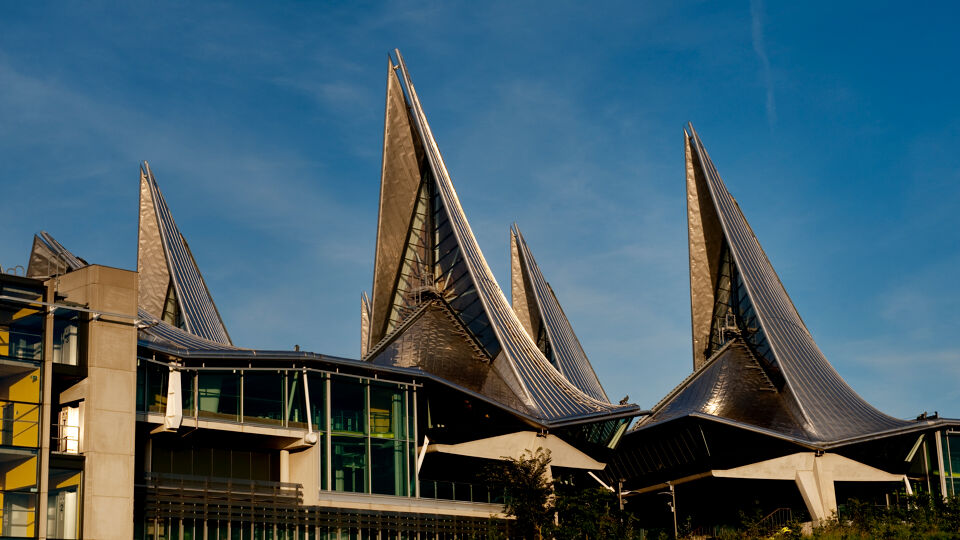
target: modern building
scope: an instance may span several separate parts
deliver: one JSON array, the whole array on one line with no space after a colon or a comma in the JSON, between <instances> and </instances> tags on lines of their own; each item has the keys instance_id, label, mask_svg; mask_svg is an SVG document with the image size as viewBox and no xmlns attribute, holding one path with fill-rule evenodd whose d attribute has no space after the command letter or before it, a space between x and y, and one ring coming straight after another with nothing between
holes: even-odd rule
<instances>
[{"instance_id":1,"label":"modern building","mask_svg":"<svg viewBox=\"0 0 960 540\"><path fill-rule=\"evenodd\" d=\"M413 539L479 538L510 529L503 511L503 489L486 483L483 472L494 461L543 448L551 450L551 474L594 485L620 486L641 514L657 517L666 488L679 492L681 512L707 523L758 489L769 504L806 509L813 521L827 517L846 493L888 494L915 489L951 495L960 444L953 431L959 423L936 418L902 421L880 413L852 392L819 351L692 128L686 139L694 373L649 412L629 403L612 403L518 227L511 227L511 299L500 289L474 237L399 50L388 63L380 200L371 292L361 296L360 359L347 359L298 350L273 351L242 348L243 336L231 336L148 163L140 169L137 269L124 270L87 263L43 231L34 240L25 276L0 276L0 538L103 539Z\"/></svg>"},{"instance_id":2,"label":"modern building","mask_svg":"<svg viewBox=\"0 0 960 540\"><path fill-rule=\"evenodd\" d=\"M514 230L515 288L523 293L519 317L492 276L465 217L399 51L389 65L381 195L372 292L363 296L362 358L356 361L303 351L255 351L235 344L147 162L141 166L137 270L130 271L89 264L44 232L35 237L26 277L2 275L0 341L5 369L3 512L0 516L0 538L131 538L172 539L469 538L507 529L502 490L484 479L484 467L500 459L545 447L551 451L553 474L572 476L601 471L631 419L642 413L636 404L611 404L519 232Z\"/></svg>"},{"instance_id":3,"label":"modern building","mask_svg":"<svg viewBox=\"0 0 960 540\"><path fill-rule=\"evenodd\" d=\"M654 516L669 517L662 492L674 493L681 516L689 516L696 524L707 525L732 518L752 507L766 513L782 508L798 510L800 520L823 521L838 512L838 502L853 496L882 503L901 492L925 491L944 496L954 494L955 466L960 474L960 422L924 415L910 421L893 418L872 407L847 385L816 345L734 198L730 195L692 125L685 132L686 180L693 356L693 373L677 386L625 435L605 475L623 480L636 505L648 507Z\"/></svg>"}]
</instances>

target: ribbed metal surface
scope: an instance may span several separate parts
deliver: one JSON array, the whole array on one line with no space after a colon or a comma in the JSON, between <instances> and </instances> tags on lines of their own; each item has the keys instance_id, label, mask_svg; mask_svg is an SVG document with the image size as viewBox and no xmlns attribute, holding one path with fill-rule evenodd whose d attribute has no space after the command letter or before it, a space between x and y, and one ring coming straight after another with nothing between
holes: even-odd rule
<instances>
[{"instance_id":1,"label":"ribbed metal surface","mask_svg":"<svg viewBox=\"0 0 960 540\"><path fill-rule=\"evenodd\" d=\"M572 385L550 364L527 334L496 282L478 246L461 206L403 60L396 50L402 78L408 94L413 122L421 139L429 166L457 243L487 317L501 347L500 354L522 384L521 400L534 404L536 416L549 420L621 410L625 408L615 406L587 395Z\"/></svg>"},{"instance_id":2,"label":"ribbed metal surface","mask_svg":"<svg viewBox=\"0 0 960 540\"><path fill-rule=\"evenodd\" d=\"M512 262L518 266L512 273L512 287L513 297L519 295L524 300L523 305L527 310L536 310L536 315L527 317L527 320L536 321L541 325L549 346L540 348L557 370L569 381L580 390L598 400L609 401L595 372L560 305L552 289L544 278L519 228L515 224L511 229L511 240L518 256ZM532 325L527 328L531 338L536 339L540 329ZM515 297L513 304L513 310L519 312L517 302ZM532 295L534 302L527 301Z\"/></svg>"},{"instance_id":3,"label":"ribbed metal surface","mask_svg":"<svg viewBox=\"0 0 960 540\"><path fill-rule=\"evenodd\" d=\"M175 223L149 165L145 161L144 166L145 177L153 202L156 219L163 246L163 253L169 272L171 282L175 290L181 314L188 332L209 340L228 345L232 343L207 287L204 282L186 242Z\"/></svg>"},{"instance_id":4,"label":"ribbed metal surface","mask_svg":"<svg viewBox=\"0 0 960 540\"><path fill-rule=\"evenodd\" d=\"M35 235L27 270L27 277L36 278L47 277L58 275L85 267L88 263L76 256L59 243L54 237L45 231L41 231L39 235Z\"/></svg>"},{"instance_id":5,"label":"ribbed metal surface","mask_svg":"<svg viewBox=\"0 0 960 540\"><path fill-rule=\"evenodd\" d=\"M139 330L139 340L163 346L167 348L181 349L195 351L233 351L246 350L234 346L199 337L184 330L157 319L140 307L137 314L143 326Z\"/></svg>"},{"instance_id":6,"label":"ribbed metal surface","mask_svg":"<svg viewBox=\"0 0 960 540\"><path fill-rule=\"evenodd\" d=\"M722 230L722 240L726 242L764 335L771 349L773 366L783 377L785 387L778 392L793 402L790 407L796 411L797 421L805 439L816 442L833 441L905 426L908 422L885 415L867 403L849 387L823 355L809 333L736 202L727 190L696 132L691 127L688 142L692 148L694 167L704 176L707 193L698 193L693 199L709 197ZM691 305L712 305L714 300L704 301L693 297ZM750 414L727 412L725 416L749 418ZM709 373L701 373L696 380L712 377ZM759 427L780 430L782 425ZM722 400L725 394L717 394L714 400ZM653 423L652 418L642 424Z\"/></svg>"}]
</instances>

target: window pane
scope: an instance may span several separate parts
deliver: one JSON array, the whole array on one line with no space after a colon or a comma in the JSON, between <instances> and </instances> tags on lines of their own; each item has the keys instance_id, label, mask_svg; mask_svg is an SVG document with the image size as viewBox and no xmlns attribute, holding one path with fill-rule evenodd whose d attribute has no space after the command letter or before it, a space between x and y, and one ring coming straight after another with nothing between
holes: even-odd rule
<instances>
[{"instance_id":1,"label":"window pane","mask_svg":"<svg viewBox=\"0 0 960 540\"><path fill-rule=\"evenodd\" d=\"M366 439L355 437L342 437L334 436L332 440L332 462L334 490L360 493L365 492L366 458Z\"/></svg>"},{"instance_id":2,"label":"window pane","mask_svg":"<svg viewBox=\"0 0 960 540\"><path fill-rule=\"evenodd\" d=\"M366 418L365 407L365 385L349 378L333 376L331 382L331 418L333 431L356 433L365 433L365 422Z\"/></svg>"},{"instance_id":3,"label":"window pane","mask_svg":"<svg viewBox=\"0 0 960 540\"><path fill-rule=\"evenodd\" d=\"M310 395L311 418L315 431L322 431L326 430L325 393L326 385L325 376L319 373L308 373L308 378L307 382L309 387Z\"/></svg>"},{"instance_id":4,"label":"window pane","mask_svg":"<svg viewBox=\"0 0 960 540\"><path fill-rule=\"evenodd\" d=\"M284 407L284 376L283 372L269 371L244 370L243 397L243 414L245 419L260 422L282 424Z\"/></svg>"},{"instance_id":5,"label":"window pane","mask_svg":"<svg viewBox=\"0 0 960 540\"><path fill-rule=\"evenodd\" d=\"M165 413L166 409L167 386L169 371L167 366L151 362L145 362L146 380L146 406L148 411Z\"/></svg>"},{"instance_id":6,"label":"window pane","mask_svg":"<svg viewBox=\"0 0 960 540\"><path fill-rule=\"evenodd\" d=\"M79 338L79 324L80 318L78 312L70 311L58 310L54 319L53 342L53 362L68 365L78 365Z\"/></svg>"},{"instance_id":7,"label":"window pane","mask_svg":"<svg viewBox=\"0 0 960 540\"><path fill-rule=\"evenodd\" d=\"M402 439L406 437L404 433L403 402L404 397L402 389L394 385L372 383L370 387L370 431L372 436Z\"/></svg>"},{"instance_id":8,"label":"window pane","mask_svg":"<svg viewBox=\"0 0 960 540\"><path fill-rule=\"evenodd\" d=\"M287 400L285 410L289 426L303 428L307 427L306 399L304 379L306 373L299 371L287 371ZM311 418L313 425L316 426L316 418ZM318 381L310 381L315 383Z\"/></svg>"},{"instance_id":9,"label":"window pane","mask_svg":"<svg viewBox=\"0 0 960 540\"><path fill-rule=\"evenodd\" d=\"M43 317L40 310L20 304L1 304L0 309L0 356L34 360L42 360L42 349Z\"/></svg>"},{"instance_id":10,"label":"window pane","mask_svg":"<svg viewBox=\"0 0 960 540\"><path fill-rule=\"evenodd\" d=\"M240 386L239 374L230 372L222 372L200 371L199 376L198 400L200 409L199 415L205 417L233 420L237 420L239 412Z\"/></svg>"},{"instance_id":11,"label":"window pane","mask_svg":"<svg viewBox=\"0 0 960 540\"><path fill-rule=\"evenodd\" d=\"M371 481L373 493L400 496L405 495L406 462L405 449L405 443L397 441L372 439L371 444Z\"/></svg>"}]
</instances>

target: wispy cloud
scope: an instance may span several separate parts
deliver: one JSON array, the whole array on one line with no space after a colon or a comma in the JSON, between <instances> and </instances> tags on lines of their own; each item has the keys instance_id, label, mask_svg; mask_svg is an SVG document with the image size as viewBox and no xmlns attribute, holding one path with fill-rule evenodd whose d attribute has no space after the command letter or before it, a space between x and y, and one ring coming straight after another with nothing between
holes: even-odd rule
<instances>
[{"instance_id":1,"label":"wispy cloud","mask_svg":"<svg viewBox=\"0 0 960 540\"><path fill-rule=\"evenodd\" d=\"M771 68L767 54L763 31L764 19L764 7L763 0L751 0L750 5L752 28L752 41L754 50L760 62L764 84L766 91L766 99L765 103L767 120L772 128L776 121L776 108Z\"/></svg>"}]
</instances>

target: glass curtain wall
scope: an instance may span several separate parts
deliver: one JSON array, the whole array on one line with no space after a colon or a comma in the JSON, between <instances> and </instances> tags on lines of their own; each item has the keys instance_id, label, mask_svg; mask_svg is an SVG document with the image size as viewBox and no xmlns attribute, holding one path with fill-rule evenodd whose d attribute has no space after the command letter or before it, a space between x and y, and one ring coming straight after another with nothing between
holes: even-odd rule
<instances>
[{"instance_id":1,"label":"glass curtain wall","mask_svg":"<svg viewBox=\"0 0 960 540\"><path fill-rule=\"evenodd\" d=\"M409 471L415 446L408 428L412 409L409 401L411 397L408 386L374 380L348 378L341 375L330 375L331 454L330 469L332 484L328 490L400 496L411 496L413 492Z\"/></svg>"},{"instance_id":2,"label":"glass curtain wall","mask_svg":"<svg viewBox=\"0 0 960 540\"><path fill-rule=\"evenodd\" d=\"M416 450L413 434L412 385L335 373L298 369L239 368L235 369L194 368L174 366L180 373L183 416L232 422L251 423L298 429L312 428L320 437L319 468L321 489L327 490L400 496L413 496L415 492L414 463ZM140 412L165 413L171 365L141 357L138 361L137 399Z\"/></svg>"}]
</instances>

